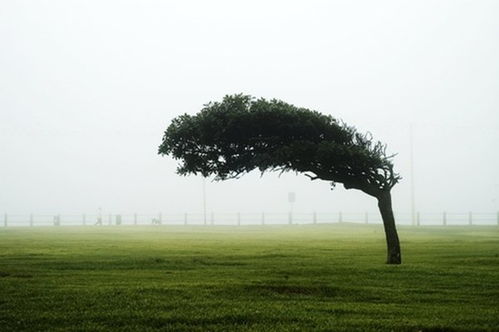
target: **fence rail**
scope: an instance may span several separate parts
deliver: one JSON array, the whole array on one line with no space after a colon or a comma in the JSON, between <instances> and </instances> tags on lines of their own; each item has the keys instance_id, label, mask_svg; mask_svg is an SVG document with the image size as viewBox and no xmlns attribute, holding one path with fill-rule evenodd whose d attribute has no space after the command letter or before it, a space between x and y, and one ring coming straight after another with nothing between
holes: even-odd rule
<instances>
[{"instance_id":1,"label":"fence rail","mask_svg":"<svg viewBox=\"0 0 499 332\"><path fill-rule=\"evenodd\" d=\"M255 225L313 224L336 223L347 222L351 223L382 224L380 214L368 212L347 213L341 212L321 212L255 213L220 213L212 212L207 214L197 213L120 214L57 214L53 215L45 214L3 214L3 222L0 226L7 227L61 226L84 226L155 225L224 225L228 226ZM394 213L398 225L428 226L487 225L499 225L499 212L493 213L475 213L471 212L457 213L452 212L432 213L423 213L417 212L414 216L408 213Z\"/></svg>"}]
</instances>

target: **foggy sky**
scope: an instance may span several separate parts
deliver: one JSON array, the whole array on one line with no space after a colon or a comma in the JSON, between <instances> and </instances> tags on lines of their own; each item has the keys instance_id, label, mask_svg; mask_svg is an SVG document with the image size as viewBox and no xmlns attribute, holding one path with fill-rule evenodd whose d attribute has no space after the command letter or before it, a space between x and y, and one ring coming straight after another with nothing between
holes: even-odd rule
<instances>
[{"instance_id":1,"label":"foggy sky","mask_svg":"<svg viewBox=\"0 0 499 332\"><path fill-rule=\"evenodd\" d=\"M202 211L201 177L175 175L176 161L157 155L157 148L171 119L183 113L196 113L206 103L240 91L258 97L274 98L332 115L388 144L388 152L397 153L394 166L404 179L393 189L394 210L410 212L410 125L413 124L416 207L419 211L492 212L499 211L499 1L67 1L3 1L0 8L0 213L93 213L99 206L109 213ZM299 174L261 174L254 172L239 179L206 184L208 211L235 212L288 211L287 192L296 192L295 211L376 211L376 199L338 185L332 192L327 181L313 181Z\"/></svg>"}]
</instances>

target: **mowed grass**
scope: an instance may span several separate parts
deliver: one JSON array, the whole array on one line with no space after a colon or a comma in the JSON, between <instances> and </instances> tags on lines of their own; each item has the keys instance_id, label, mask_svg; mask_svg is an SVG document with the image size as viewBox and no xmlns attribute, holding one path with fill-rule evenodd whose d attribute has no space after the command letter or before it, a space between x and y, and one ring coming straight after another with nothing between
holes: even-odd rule
<instances>
[{"instance_id":1,"label":"mowed grass","mask_svg":"<svg viewBox=\"0 0 499 332\"><path fill-rule=\"evenodd\" d=\"M404 263L400 266L384 265L385 245L382 227L378 225L333 225L217 227L122 226L118 227L61 227L0 229L0 331L156 331L499 331L499 227L400 227Z\"/></svg>"}]
</instances>

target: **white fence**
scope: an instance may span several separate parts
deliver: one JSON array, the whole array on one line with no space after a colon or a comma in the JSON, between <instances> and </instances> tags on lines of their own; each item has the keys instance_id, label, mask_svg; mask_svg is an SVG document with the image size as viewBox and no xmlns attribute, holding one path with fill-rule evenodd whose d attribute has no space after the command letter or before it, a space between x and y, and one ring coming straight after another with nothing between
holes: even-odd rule
<instances>
[{"instance_id":1,"label":"white fence","mask_svg":"<svg viewBox=\"0 0 499 332\"><path fill-rule=\"evenodd\" d=\"M340 212L320 213L316 212L270 213L218 213L214 212L206 214L201 213L145 214L109 214L105 215L89 214L67 214L45 215L31 214L27 215L13 214L4 214L0 227L53 226L81 226L158 225L223 225L227 226L262 225L309 224L340 223L345 222L354 223L377 224L383 223L379 213L350 213ZM395 218L398 225L430 226L485 225L499 225L499 212L493 213L474 213L470 212L460 213L418 213L413 216L408 213L395 213Z\"/></svg>"}]
</instances>

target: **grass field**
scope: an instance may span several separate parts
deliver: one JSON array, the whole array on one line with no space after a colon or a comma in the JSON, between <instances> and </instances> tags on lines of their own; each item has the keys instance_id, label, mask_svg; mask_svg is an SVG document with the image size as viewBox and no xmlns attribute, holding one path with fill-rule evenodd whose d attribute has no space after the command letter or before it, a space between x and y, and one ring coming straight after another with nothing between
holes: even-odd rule
<instances>
[{"instance_id":1,"label":"grass field","mask_svg":"<svg viewBox=\"0 0 499 332\"><path fill-rule=\"evenodd\" d=\"M381 226L335 224L331 225L220 227L61 227L0 229L0 331L38 330L63 331L299 331L499 331L499 227L448 227L400 228L404 264L400 266L384 265L385 251L384 237Z\"/></svg>"}]
</instances>

